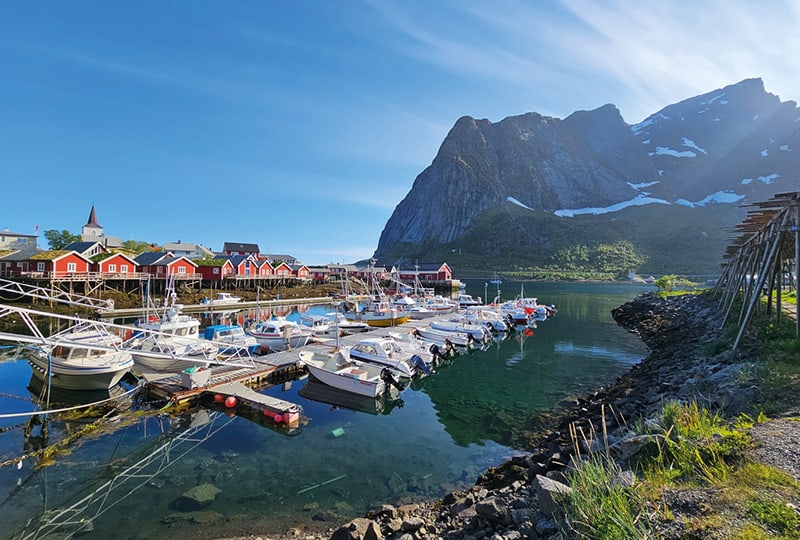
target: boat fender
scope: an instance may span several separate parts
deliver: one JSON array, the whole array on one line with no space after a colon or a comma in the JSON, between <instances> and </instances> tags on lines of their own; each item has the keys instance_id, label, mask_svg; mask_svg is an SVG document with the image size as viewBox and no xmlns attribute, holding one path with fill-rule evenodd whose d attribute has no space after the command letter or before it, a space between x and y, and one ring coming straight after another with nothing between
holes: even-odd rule
<instances>
[{"instance_id":1,"label":"boat fender","mask_svg":"<svg viewBox=\"0 0 800 540\"><path fill-rule=\"evenodd\" d=\"M486 326L491 332L495 332L495 328L492 322L487 322Z\"/></svg>"}]
</instances>

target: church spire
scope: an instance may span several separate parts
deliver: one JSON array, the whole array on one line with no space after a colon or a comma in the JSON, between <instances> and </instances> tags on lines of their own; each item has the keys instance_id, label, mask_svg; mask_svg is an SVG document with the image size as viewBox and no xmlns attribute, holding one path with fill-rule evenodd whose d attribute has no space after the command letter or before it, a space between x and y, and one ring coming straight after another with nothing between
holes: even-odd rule
<instances>
[{"instance_id":1,"label":"church spire","mask_svg":"<svg viewBox=\"0 0 800 540\"><path fill-rule=\"evenodd\" d=\"M87 226L91 226L99 228L103 228L97 223L96 213L94 205L92 205L88 221L86 225Z\"/></svg>"}]
</instances>

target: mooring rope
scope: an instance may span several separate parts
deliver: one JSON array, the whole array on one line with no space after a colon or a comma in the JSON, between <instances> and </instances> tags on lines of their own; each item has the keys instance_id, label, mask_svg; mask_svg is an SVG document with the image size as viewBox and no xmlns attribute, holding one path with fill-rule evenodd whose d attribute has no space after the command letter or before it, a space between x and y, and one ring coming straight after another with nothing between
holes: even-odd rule
<instances>
[{"instance_id":1,"label":"mooring rope","mask_svg":"<svg viewBox=\"0 0 800 540\"><path fill-rule=\"evenodd\" d=\"M87 404L77 405L58 409L54 409L16 413L0 414L0 419L26 417L73 411L96 406L120 400L136 393L141 390L142 386L141 385L133 388L118 396L110 397L106 399Z\"/></svg>"}]
</instances>

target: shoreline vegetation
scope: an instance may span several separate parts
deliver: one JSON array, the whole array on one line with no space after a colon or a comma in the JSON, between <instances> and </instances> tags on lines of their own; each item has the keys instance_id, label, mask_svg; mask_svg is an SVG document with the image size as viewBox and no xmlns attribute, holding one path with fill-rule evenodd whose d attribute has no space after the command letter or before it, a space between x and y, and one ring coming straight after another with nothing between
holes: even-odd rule
<instances>
[{"instance_id":1,"label":"shoreline vegetation","mask_svg":"<svg viewBox=\"0 0 800 540\"><path fill-rule=\"evenodd\" d=\"M796 450L800 441L800 341L795 338L795 322L784 316L781 324L766 317L751 325L746 342L736 352L730 349L737 329L729 323L723 329L716 299L709 294L659 295L648 291L611 312L617 323L640 336L651 351L646 358L610 385L575 401L567 409L542 419L541 429L527 453L485 472L471 489L446 494L441 500L401 506L383 506L336 529L301 523L285 532L235 537L241 539L331 538L342 540L446 538L450 539L592 538L601 539L644 538L734 538L743 539L800 538L800 456Z\"/></svg>"}]
</instances>

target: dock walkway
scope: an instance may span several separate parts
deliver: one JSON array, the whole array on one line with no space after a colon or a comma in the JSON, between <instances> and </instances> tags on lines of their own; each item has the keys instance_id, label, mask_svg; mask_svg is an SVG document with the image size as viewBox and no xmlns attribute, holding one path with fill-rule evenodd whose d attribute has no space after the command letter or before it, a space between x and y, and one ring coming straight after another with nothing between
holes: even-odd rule
<instances>
[{"instance_id":1,"label":"dock walkway","mask_svg":"<svg viewBox=\"0 0 800 540\"><path fill-rule=\"evenodd\" d=\"M337 346L337 337L333 337L311 342L305 346L252 358L252 366L243 365L242 359L238 359L235 366L228 366L221 364L209 368L210 374L205 374L200 384L193 384L192 376L186 373L167 374L143 370L139 372L147 382L148 394L155 398L171 402L177 405L184 405L202 398L206 394L210 392L223 395L233 395L238 393L230 390L251 387L265 387L303 376L306 372L305 367L299 363L299 351L306 350L328 352ZM411 332L414 328L427 324L428 320L412 321L399 326L383 328L375 328L366 332L338 337L338 347L353 345L365 337L387 337L390 331L397 332ZM265 402L252 398L257 407L265 406ZM262 395L257 392L250 390L254 394Z\"/></svg>"}]
</instances>

